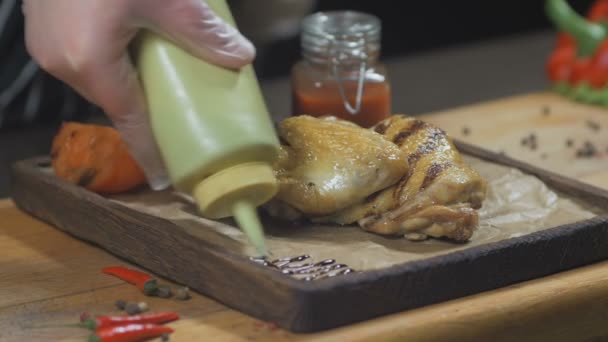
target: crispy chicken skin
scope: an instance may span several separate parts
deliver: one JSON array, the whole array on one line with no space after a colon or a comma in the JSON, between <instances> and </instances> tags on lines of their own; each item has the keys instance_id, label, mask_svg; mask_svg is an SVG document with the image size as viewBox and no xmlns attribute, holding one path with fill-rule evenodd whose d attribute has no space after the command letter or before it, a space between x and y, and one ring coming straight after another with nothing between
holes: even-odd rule
<instances>
[{"instance_id":1,"label":"crispy chicken skin","mask_svg":"<svg viewBox=\"0 0 608 342\"><path fill-rule=\"evenodd\" d=\"M279 174L285 179L294 170L299 170L296 183L320 172L317 167L321 166L326 180L341 176L344 187L337 191L347 191L349 200L340 203L349 205L335 205L325 210L309 210L323 205L317 203L315 196L302 196L304 187L300 185L300 200L285 201L285 194L277 199L287 203L272 205L271 213L292 219L300 214L315 222L347 224L357 223L365 230L379 234L402 235L411 240L421 240L427 237L446 238L458 241L469 240L478 224L478 211L486 194L486 184L479 174L463 161L460 154L444 131L419 119L402 115L394 115L368 130L353 126L354 132L349 132L348 143L336 143L331 140L345 138L339 134L331 135L317 127L323 127L325 122L338 122L342 125L354 126L336 119L324 120L310 118L292 121L288 124L289 130L279 132L282 136L288 131L298 130L297 126L305 123L307 131L317 130L314 136L306 135L290 141L286 151L298 149L296 155L305 156L311 153L316 156L315 163L305 162L296 158L282 158L282 163L289 163L289 167L280 168ZM347 180L357 174L357 168L365 168L366 163L348 163L349 158L360 159L377 150L368 145L377 143L376 139L367 136L369 132L382 140L380 149L385 149L389 143L392 156L394 148L398 149L399 161L404 163L396 180L393 173L383 182L370 182L362 177L357 184ZM344 169L323 167L334 164L338 159L342 165L349 165L348 173L343 173ZM280 180L281 193L286 184L293 185ZM312 145L312 140L321 144L314 150ZM362 189L350 189L351 185ZM324 141L316 140L323 135ZM393 166L392 171L396 172L398 168ZM345 198L336 193L335 197ZM296 198L298 193L291 193ZM301 168L302 163L308 167Z\"/></svg>"},{"instance_id":2,"label":"crispy chicken skin","mask_svg":"<svg viewBox=\"0 0 608 342\"><path fill-rule=\"evenodd\" d=\"M372 131L363 129L355 124L329 117L319 119L308 116L296 116L282 121L279 126L279 134L283 142L278 161L274 168L279 184L277 199L308 215L325 215L333 213L360 202L373 193L386 188L396 183L408 169L408 162L397 146Z\"/></svg>"}]
</instances>

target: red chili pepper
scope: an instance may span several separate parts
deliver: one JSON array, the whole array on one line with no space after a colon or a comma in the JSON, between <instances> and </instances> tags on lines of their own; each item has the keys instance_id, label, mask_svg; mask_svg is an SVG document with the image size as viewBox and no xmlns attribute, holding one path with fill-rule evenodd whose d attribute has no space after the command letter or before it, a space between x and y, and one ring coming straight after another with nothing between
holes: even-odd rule
<instances>
[{"instance_id":1,"label":"red chili pepper","mask_svg":"<svg viewBox=\"0 0 608 342\"><path fill-rule=\"evenodd\" d=\"M100 316L83 321L80 325L91 330L98 330L113 326L131 324L162 324L179 319L179 314L172 312L161 312L155 313L131 316Z\"/></svg>"},{"instance_id":2,"label":"red chili pepper","mask_svg":"<svg viewBox=\"0 0 608 342\"><path fill-rule=\"evenodd\" d=\"M123 280L135 285L142 291L147 295L151 295L155 293L157 289L157 282L155 278L148 274L138 271L130 269L120 266L115 266L113 267L107 267L101 270L103 271L101 272L111 275L115 276Z\"/></svg>"},{"instance_id":3,"label":"red chili pepper","mask_svg":"<svg viewBox=\"0 0 608 342\"><path fill-rule=\"evenodd\" d=\"M88 341L91 342L124 342L141 341L161 336L160 335L172 333L173 329L169 327L153 324L128 324L130 325L112 326L99 330L94 334L89 336Z\"/></svg>"}]
</instances>

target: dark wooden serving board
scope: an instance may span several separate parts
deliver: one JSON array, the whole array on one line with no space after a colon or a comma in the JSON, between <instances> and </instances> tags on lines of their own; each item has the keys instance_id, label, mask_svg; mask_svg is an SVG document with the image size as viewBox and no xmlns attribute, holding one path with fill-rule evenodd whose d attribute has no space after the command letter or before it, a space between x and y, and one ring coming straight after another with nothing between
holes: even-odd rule
<instances>
[{"instance_id":1,"label":"dark wooden serving board","mask_svg":"<svg viewBox=\"0 0 608 342\"><path fill-rule=\"evenodd\" d=\"M12 198L19 208L69 234L100 247L158 275L186 285L231 307L263 320L275 322L281 327L296 332L313 332L373 318L378 316L423 306L477 293L584 265L608 258L608 217L602 216L514 238L376 270L360 272L316 281L302 281L255 263L245 256L222 247L200 236L193 235L182 227L162 218L137 211L60 180L41 169L48 167L49 157L41 157L15 163L12 167ZM538 177L554 189L596 207L608 208L608 192L600 189L458 141L457 146L463 153L500 164L511 166Z\"/></svg>"}]
</instances>

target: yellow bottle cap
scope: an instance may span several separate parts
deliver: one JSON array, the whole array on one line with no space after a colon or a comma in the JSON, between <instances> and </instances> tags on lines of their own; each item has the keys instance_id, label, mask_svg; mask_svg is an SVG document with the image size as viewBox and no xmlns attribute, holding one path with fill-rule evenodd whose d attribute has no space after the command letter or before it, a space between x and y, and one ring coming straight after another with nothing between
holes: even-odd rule
<instances>
[{"instance_id":1,"label":"yellow bottle cap","mask_svg":"<svg viewBox=\"0 0 608 342\"><path fill-rule=\"evenodd\" d=\"M213 219L223 218L233 216L240 227L245 233L261 257L267 254L263 229L257 214L256 207L265 203L275 196L278 191L278 185L271 166L262 162L252 162L237 165L218 172L206 178L194 187L193 196L196 201L203 216Z\"/></svg>"}]
</instances>

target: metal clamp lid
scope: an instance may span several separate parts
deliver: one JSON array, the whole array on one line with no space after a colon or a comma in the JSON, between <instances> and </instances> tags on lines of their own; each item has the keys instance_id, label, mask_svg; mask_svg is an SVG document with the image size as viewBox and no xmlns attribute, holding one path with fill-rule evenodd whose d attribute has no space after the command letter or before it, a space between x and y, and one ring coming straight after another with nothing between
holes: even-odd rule
<instances>
[{"instance_id":1,"label":"metal clamp lid","mask_svg":"<svg viewBox=\"0 0 608 342\"><path fill-rule=\"evenodd\" d=\"M364 86L365 74L367 67L368 54L363 50L353 50L350 55L345 57L343 52L335 53L331 53L332 45L330 42L329 48L331 57L330 62L332 73L337 83L339 92L344 104L344 106L351 115L357 115L360 111ZM354 57L359 60L359 70L357 80L357 88L354 107L350 102L345 91L343 81L340 75L340 65L342 60L346 58L351 58ZM360 37L360 46L365 47L365 37Z\"/></svg>"}]
</instances>

